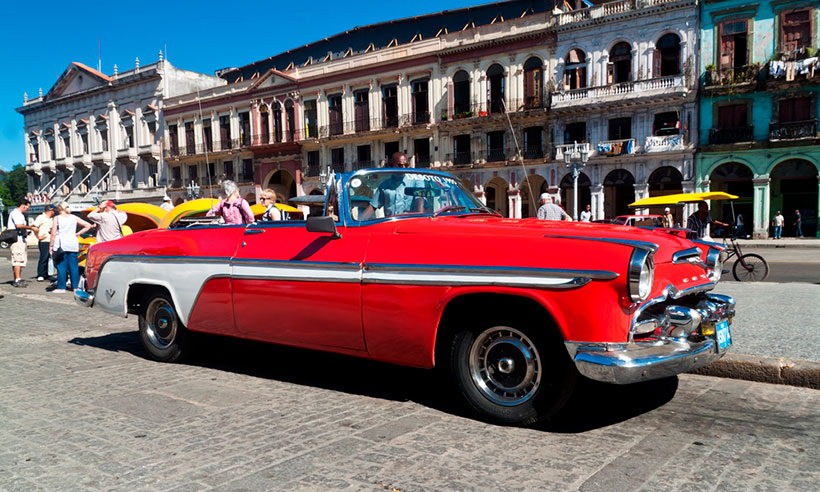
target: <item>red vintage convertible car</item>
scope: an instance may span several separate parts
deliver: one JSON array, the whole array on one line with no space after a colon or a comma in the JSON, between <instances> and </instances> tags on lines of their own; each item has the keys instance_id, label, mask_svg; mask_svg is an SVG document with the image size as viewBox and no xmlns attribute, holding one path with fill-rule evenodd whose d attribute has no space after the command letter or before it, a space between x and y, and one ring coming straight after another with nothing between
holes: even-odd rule
<instances>
[{"instance_id":1,"label":"red vintage convertible car","mask_svg":"<svg viewBox=\"0 0 820 492\"><path fill-rule=\"evenodd\" d=\"M691 241L664 232L601 224L554 222L504 218L482 204L455 179L445 173L407 169L377 169L330 176L323 215L302 221L258 222L249 226L197 225L136 233L120 240L94 245L88 255L86 288L75 291L77 302L123 316L137 314L141 339L150 356L161 361L177 361L192 349L189 332L205 332L335 352L423 368L444 367L467 404L483 419L504 424L528 425L552 416L568 401L579 375L619 385L670 376L705 365L721 357L732 343L729 328L736 307L733 298L709 293L722 275L721 245Z\"/></svg>"}]
</instances>

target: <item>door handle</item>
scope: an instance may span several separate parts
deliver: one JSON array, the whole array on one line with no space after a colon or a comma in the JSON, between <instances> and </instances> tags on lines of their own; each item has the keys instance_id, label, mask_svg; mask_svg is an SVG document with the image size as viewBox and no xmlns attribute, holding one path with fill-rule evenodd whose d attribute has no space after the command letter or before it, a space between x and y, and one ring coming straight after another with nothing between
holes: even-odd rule
<instances>
[{"instance_id":1,"label":"door handle","mask_svg":"<svg viewBox=\"0 0 820 492\"><path fill-rule=\"evenodd\" d=\"M244 235L251 235L260 234L265 232L265 229L246 229L244 233Z\"/></svg>"}]
</instances>

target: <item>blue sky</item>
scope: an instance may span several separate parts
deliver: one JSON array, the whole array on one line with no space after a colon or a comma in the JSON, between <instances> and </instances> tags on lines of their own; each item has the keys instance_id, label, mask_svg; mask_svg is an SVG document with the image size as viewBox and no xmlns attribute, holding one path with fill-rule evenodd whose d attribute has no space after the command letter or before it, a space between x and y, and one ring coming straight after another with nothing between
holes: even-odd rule
<instances>
[{"instance_id":1,"label":"blue sky","mask_svg":"<svg viewBox=\"0 0 820 492\"><path fill-rule=\"evenodd\" d=\"M106 1L89 0L77 3L48 0L33 3L16 0L5 0L0 23L0 61L6 75L0 79L0 168L9 169L18 163L25 163L22 116L14 110L23 105L23 92L35 98L40 87L45 94L71 62L78 61L96 69L98 56L98 40L101 41L102 71L110 76L116 63L121 70L133 68L136 57L143 65L157 61L159 50L168 51L169 61L179 68L211 74L218 68L243 65L355 27L388 20L487 3L480 0L417 0L410 2L360 2L352 9L337 1L317 0L308 3L268 2L240 0L187 2L182 0L168 2Z\"/></svg>"}]
</instances>

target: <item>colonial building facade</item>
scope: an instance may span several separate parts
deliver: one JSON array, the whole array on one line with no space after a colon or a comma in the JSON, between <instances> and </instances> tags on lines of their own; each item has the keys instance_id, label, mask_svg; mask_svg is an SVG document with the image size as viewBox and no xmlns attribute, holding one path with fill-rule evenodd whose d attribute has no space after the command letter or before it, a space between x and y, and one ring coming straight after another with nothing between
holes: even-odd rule
<instances>
[{"instance_id":1,"label":"colonial building facade","mask_svg":"<svg viewBox=\"0 0 820 492\"><path fill-rule=\"evenodd\" d=\"M752 224L755 238L769 237L771 220L779 209L786 218L784 235L794 235L795 210L801 210L803 235L818 236L817 217L820 206L818 191L820 168L820 134L816 123L820 106L820 66L817 55L820 50L818 2L810 0L769 0L753 4L738 0L712 0L701 3L701 84L700 114L702 150L698 159L698 191L726 191L740 196L734 210L744 216L747 231ZM726 220L732 215L728 207L712 208L715 215Z\"/></svg>"},{"instance_id":2,"label":"colonial building facade","mask_svg":"<svg viewBox=\"0 0 820 492\"><path fill-rule=\"evenodd\" d=\"M283 197L320 192L319 174L328 168L338 172L383 165L394 151L405 152L414 166L443 168L462 179L486 204L510 217L535 216L538 195L545 191L561 196L571 209L572 185L563 159L568 144L576 142L589 151L590 160L580 178L579 207L592 202L596 218L624 213L632 200L657 193L694 190L694 151L697 135L695 55L698 10L694 0L625 0L564 12L542 2L515 1L494 3L358 28L240 68L220 72L229 85L166 100L166 152L169 156L171 192L177 202L187 196L186 186L193 182L207 189L228 176L238 180L245 196L253 201L260 188L274 187Z\"/></svg>"},{"instance_id":3,"label":"colonial building facade","mask_svg":"<svg viewBox=\"0 0 820 492\"><path fill-rule=\"evenodd\" d=\"M158 204L162 202L167 178L162 141L165 125L162 99L201 88L225 85L224 79L174 68L160 53L160 61L141 67L138 60L132 70L119 72L115 65L113 75L107 75L79 63L72 63L44 96L41 91L37 98L25 98L23 106L16 110L24 116L26 157L29 191L35 203L41 206L47 202L68 201L77 210L108 199L118 202L140 201Z\"/></svg>"}]
</instances>

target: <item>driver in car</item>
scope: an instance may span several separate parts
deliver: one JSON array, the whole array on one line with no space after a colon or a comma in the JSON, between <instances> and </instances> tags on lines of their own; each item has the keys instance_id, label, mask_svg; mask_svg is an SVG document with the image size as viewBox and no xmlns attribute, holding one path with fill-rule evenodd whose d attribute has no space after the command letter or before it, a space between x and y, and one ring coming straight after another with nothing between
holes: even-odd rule
<instances>
[{"instance_id":1,"label":"driver in car","mask_svg":"<svg viewBox=\"0 0 820 492\"><path fill-rule=\"evenodd\" d=\"M404 193L406 189L411 188L414 183L407 183L404 175L400 173L392 173L377 189L367 207L361 214L360 220L366 220L372 217L377 209L383 208L385 217L387 217L409 213L423 212L424 199ZM391 158L391 167L402 168L407 167L407 158L402 152L395 152Z\"/></svg>"}]
</instances>

